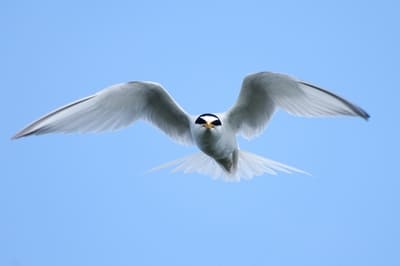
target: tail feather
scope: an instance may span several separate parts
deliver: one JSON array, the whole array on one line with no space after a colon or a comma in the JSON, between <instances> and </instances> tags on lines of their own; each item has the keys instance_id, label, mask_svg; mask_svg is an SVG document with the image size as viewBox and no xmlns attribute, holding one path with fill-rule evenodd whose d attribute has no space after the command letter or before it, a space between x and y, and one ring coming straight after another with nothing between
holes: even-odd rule
<instances>
[{"instance_id":1,"label":"tail feather","mask_svg":"<svg viewBox=\"0 0 400 266\"><path fill-rule=\"evenodd\" d=\"M266 174L275 175L279 172L290 173L299 173L309 175L309 173L299 169L262 157L258 155L240 150L239 152L237 169L234 173L230 173L225 170L212 158L201 152L190 155L167 163L156 167L150 170L150 172L173 167L172 172L182 172L186 174L191 173L196 173L213 177L215 179L221 178L227 181L238 181L241 179L250 179L255 176Z\"/></svg>"}]
</instances>

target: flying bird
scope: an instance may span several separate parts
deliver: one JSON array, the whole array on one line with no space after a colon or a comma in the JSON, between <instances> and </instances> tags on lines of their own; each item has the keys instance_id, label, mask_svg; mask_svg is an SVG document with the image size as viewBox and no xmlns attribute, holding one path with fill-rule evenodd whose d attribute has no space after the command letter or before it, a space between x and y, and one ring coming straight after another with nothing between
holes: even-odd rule
<instances>
[{"instance_id":1,"label":"flying bird","mask_svg":"<svg viewBox=\"0 0 400 266\"><path fill-rule=\"evenodd\" d=\"M34 135L61 132L65 133L78 132L95 132L119 129L127 126L139 119L147 120L165 133L174 140L180 143L197 145L201 152L171 162L156 168L175 167L173 171L194 172L212 176L216 178L221 177L227 180L238 180L264 174L275 174L279 172L290 172L306 173L301 170L239 149L237 142L237 135L241 134L246 138L251 138L261 133L278 107L293 115L309 117L334 116L338 115L357 116L368 120L369 114L358 106L335 94L319 87L283 74L268 72L261 72L248 75L244 78L238 99L228 111L221 113L206 113L195 116L188 114L170 95L159 83L144 81L135 81L113 85L94 94L61 107L38 119L14 135L13 139Z\"/></svg>"}]
</instances>

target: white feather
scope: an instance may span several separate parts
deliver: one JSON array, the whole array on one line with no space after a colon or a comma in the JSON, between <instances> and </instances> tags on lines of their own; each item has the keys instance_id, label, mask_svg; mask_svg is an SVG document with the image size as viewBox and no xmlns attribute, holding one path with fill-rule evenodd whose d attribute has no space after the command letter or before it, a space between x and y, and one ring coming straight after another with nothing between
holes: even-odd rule
<instances>
[{"instance_id":1,"label":"white feather","mask_svg":"<svg viewBox=\"0 0 400 266\"><path fill-rule=\"evenodd\" d=\"M255 154L239 150L237 172L229 173L221 168L215 160L203 153L196 153L164 164L151 169L150 172L173 167L172 172L182 172L186 174L195 173L213 177L215 179L222 179L226 181L239 181L242 179L250 179L255 176L266 174L275 175L279 172L290 173L296 172L309 175L307 172L257 155Z\"/></svg>"}]
</instances>

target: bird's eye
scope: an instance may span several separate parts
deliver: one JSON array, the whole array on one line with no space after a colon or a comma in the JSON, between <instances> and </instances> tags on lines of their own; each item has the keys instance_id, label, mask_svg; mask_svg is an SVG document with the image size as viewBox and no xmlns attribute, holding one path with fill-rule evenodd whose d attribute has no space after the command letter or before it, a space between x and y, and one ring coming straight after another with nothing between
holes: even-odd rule
<instances>
[{"instance_id":1,"label":"bird's eye","mask_svg":"<svg viewBox=\"0 0 400 266\"><path fill-rule=\"evenodd\" d=\"M203 118L199 117L198 117L195 122L195 124L205 124L206 122Z\"/></svg>"},{"instance_id":2,"label":"bird's eye","mask_svg":"<svg viewBox=\"0 0 400 266\"><path fill-rule=\"evenodd\" d=\"M218 119L219 120L215 120L211 123L215 126L221 126L222 124L220 120Z\"/></svg>"}]
</instances>

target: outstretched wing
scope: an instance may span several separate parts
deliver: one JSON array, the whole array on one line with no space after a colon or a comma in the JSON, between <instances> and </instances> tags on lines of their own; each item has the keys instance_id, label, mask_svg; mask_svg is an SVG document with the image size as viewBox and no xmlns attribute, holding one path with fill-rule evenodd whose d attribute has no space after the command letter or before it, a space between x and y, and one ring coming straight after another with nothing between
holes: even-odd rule
<instances>
[{"instance_id":1,"label":"outstretched wing","mask_svg":"<svg viewBox=\"0 0 400 266\"><path fill-rule=\"evenodd\" d=\"M75 132L95 132L109 130L113 130L128 126L136 120L141 119L147 120L162 130L174 140L185 143L192 143L192 137L190 131L190 117L173 99L161 85L151 82L129 82L111 86L91 96L79 100L62 107L50 113L35 121L19 132L14 135L13 139L19 138L31 135L37 135L56 132L62 132L66 133Z\"/></svg>"},{"instance_id":2,"label":"outstretched wing","mask_svg":"<svg viewBox=\"0 0 400 266\"><path fill-rule=\"evenodd\" d=\"M246 137L251 137L260 133L264 128L278 106L293 115L310 117L329 116L343 115L352 116L359 116L367 120L369 116L363 109L336 95L326 90L302 81L299 81L286 75L268 72L262 72L254 74L248 75L243 82L239 97L234 105L225 115L225 119L235 132L240 132Z\"/></svg>"}]
</instances>

